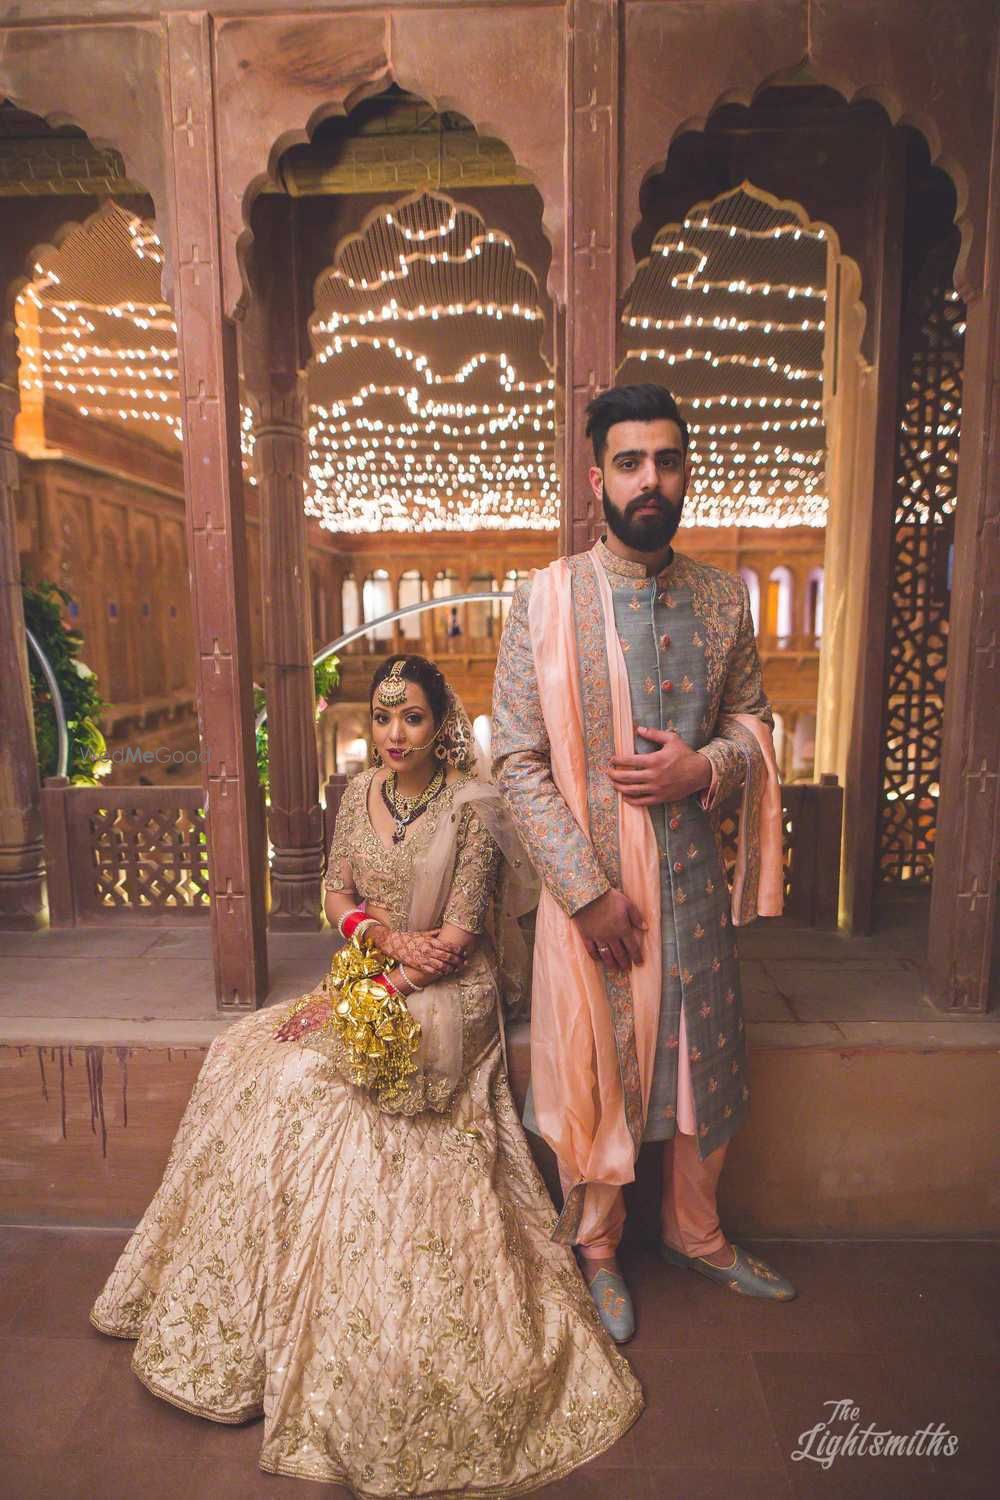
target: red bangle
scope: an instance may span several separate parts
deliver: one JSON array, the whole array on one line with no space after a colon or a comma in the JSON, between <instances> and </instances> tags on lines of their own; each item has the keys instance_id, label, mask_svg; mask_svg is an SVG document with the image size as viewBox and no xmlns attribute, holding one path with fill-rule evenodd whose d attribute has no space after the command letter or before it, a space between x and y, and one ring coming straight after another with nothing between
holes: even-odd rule
<instances>
[{"instance_id":1,"label":"red bangle","mask_svg":"<svg viewBox=\"0 0 1000 1500\"><path fill-rule=\"evenodd\" d=\"M347 912L341 919L338 925L341 934L347 942L361 923L367 919L367 915L363 907L358 907Z\"/></svg>"},{"instance_id":2,"label":"red bangle","mask_svg":"<svg viewBox=\"0 0 1000 1500\"><path fill-rule=\"evenodd\" d=\"M402 994L391 981L384 972L374 976L371 983L380 983L396 997L402 999Z\"/></svg>"}]
</instances>

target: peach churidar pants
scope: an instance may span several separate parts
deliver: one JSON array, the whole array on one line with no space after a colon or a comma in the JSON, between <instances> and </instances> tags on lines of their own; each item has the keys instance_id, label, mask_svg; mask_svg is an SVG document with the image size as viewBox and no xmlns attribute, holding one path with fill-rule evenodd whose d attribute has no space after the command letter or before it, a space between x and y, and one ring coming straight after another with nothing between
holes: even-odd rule
<instances>
[{"instance_id":1,"label":"peach churidar pants","mask_svg":"<svg viewBox=\"0 0 1000 1500\"><path fill-rule=\"evenodd\" d=\"M696 1136L679 1132L663 1142L662 1185L660 1220L663 1240L670 1247L690 1257L708 1255L722 1248L727 1243L719 1223L717 1208L717 1185L725 1160L728 1145L723 1145L702 1160L699 1156ZM619 1190L607 1212L579 1244L590 1258L613 1257L621 1238L625 1219L624 1196ZM560 1165L560 1178L565 1192L569 1182Z\"/></svg>"}]
</instances>

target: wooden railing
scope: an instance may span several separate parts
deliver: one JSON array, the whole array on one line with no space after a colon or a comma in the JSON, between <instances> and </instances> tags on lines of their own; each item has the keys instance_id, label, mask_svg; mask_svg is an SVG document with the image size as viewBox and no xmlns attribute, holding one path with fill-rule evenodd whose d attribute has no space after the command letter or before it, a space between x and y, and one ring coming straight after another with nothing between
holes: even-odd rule
<instances>
[{"instance_id":1,"label":"wooden railing","mask_svg":"<svg viewBox=\"0 0 1000 1500\"><path fill-rule=\"evenodd\" d=\"M65 778L47 778L42 793L50 921L53 927L135 919L164 923L208 920L210 900L204 801L202 787L83 787L71 785Z\"/></svg>"},{"instance_id":2,"label":"wooden railing","mask_svg":"<svg viewBox=\"0 0 1000 1500\"><path fill-rule=\"evenodd\" d=\"M71 786L64 778L48 778L42 792L47 861L50 920L54 927L123 919L165 923L208 919L210 904L205 818L202 788L96 788ZM820 783L783 786L785 889L785 919L802 927L834 928L837 920L843 792L833 777ZM336 774L325 783L325 848L329 849L347 777ZM726 863L735 863L736 813L725 813L720 827Z\"/></svg>"}]
</instances>

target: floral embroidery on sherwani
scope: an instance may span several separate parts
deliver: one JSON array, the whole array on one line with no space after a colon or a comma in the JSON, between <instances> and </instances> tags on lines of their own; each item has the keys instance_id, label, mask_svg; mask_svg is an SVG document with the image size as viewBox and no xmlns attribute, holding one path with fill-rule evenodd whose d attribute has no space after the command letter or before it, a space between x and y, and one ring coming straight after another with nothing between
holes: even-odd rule
<instances>
[{"instance_id":1,"label":"floral embroidery on sherwani","mask_svg":"<svg viewBox=\"0 0 1000 1500\"><path fill-rule=\"evenodd\" d=\"M94 1306L91 1319L102 1332L137 1341L132 1368L154 1394L195 1414L228 1424L263 1416L261 1469L348 1487L358 1497L513 1496L555 1482L614 1443L642 1410L640 1386L606 1335L569 1249L551 1239L556 1217L516 1117L504 1067L498 1025L496 958L485 937L464 973L461 1080L446 1109L388 1114L314 1045L277 1041L275 1034L294 1001L239 1020L213 1041L177 1133L162 1184ZM348 785L331 848L330 878L405 914L421 869L418 849L386 849L363 820L370 775L362 773ZM448 919L477 932L496 876L495 847L472 810L467 808L456 875L445 910ZM435 817L456 816L445 797Z\"/></svg>"},{"instance_id":2,"label":"floral embroidery on sherwani","mask_svg":"<svg viewBox=\"0 0 1000 1500\"><path fill-rule=\"evenodd\" d=\"M518 585L502 636L494 679L492 746L494 778L504 795L522 843L537 872L565 912L572 914L610 888L588 834L578 824L552 781L548 742L535 674L528 621L531 580Z\"/></svg>"}]
</instances>

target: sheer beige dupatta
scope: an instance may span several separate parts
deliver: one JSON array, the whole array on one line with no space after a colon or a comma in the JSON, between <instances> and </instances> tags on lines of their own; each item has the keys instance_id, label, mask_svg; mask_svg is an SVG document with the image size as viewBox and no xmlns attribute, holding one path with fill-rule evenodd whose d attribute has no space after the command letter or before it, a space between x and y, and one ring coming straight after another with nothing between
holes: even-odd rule
<instances>
[{"instance_id":1,"label":"sheer beige dupatta","mask_svg":"<svg viewBox=\"0 0 1000 1500\"><path fill-rule=\"evenodd\" d=\"M530 956L518 919L534 908L538 900L539 881L518 840L509 813L495 785L482 779L469 717L449 686L451 705L441 733L450 765L468 773L477 767L479 774L461 782L454 791L450 815L442 818L415 874L408 916L409 930L426 931L440 926L454 880L463 810L469 805L502 851L503 867L487 916L486 937L496 950L498 997L502 1005L517 1007L527 990ZM459 981L441 980L406 998L407 1007L422 1029L417 1059L418 1075L413 1085L433 1107L446 1108L445 1101L461 1080L463 1067L463 1021ZM503 1014L499 1007L498 1016L502 1034Z\"/></svg>"}]
</instances>

